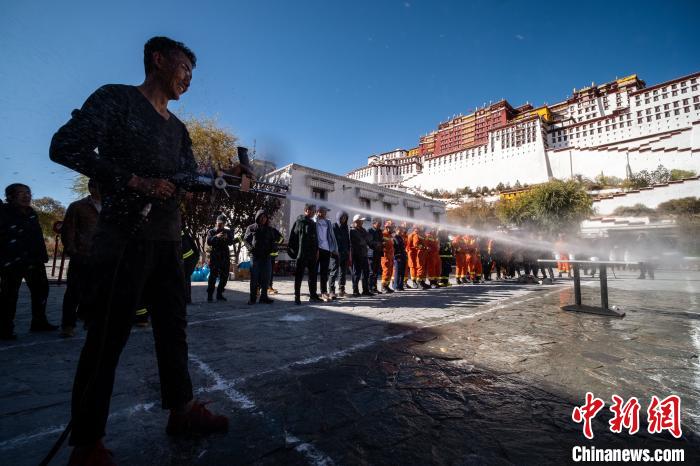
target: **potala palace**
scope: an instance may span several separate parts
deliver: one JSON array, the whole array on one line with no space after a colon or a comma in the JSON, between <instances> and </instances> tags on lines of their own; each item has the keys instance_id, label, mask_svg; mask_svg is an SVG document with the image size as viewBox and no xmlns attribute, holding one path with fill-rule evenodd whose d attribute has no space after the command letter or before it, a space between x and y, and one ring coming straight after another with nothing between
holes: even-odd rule
<instances>
[{"instance_id":1,"label":"potala palace","mask_svg":"<svg viewBox=\"0 0 700 466\"><path fill-rule=\"evenodd\" d=\"M529 104L513 107L505 100L483 107L467 115L460 115L438 125L437 129L421 137L417 147L407 150L401 149L370 156L367 165L349 173L347 177L389 188L426 190L441 189L451 191L458 188L483 186L494 187L498 184L535 184L554 178L565 179L579 174L591 179L600 174L624 178L631 172L656 169L657 165L700 172L700 72L648 87L636 74L607 83L574 90L572 96L556 104L534 107Z\"/></svg>"}]
</instances>

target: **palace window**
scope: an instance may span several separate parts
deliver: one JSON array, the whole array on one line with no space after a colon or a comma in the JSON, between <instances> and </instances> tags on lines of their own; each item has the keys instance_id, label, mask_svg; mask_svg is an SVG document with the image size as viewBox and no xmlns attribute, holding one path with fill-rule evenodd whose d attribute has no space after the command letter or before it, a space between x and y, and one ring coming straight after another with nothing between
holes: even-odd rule
<instances>
[{"instance_id":1,"label":"palace window","mask_svg":"<svg viewBox=\"0 0 700 466\"><path fill-rule=\"evenodd\" d=\"M327 195L327 190L319 188L314 187L310 190L312 191L312 196L314 199L323 200L327 200L328 196Z\"/></svg>"}]
</instances>

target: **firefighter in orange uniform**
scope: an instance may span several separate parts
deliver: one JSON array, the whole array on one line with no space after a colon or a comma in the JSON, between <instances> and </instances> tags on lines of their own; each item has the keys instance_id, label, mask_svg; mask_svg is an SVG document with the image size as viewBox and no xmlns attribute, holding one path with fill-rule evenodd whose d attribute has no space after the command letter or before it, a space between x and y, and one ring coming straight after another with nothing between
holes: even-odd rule
<instances>
[{"instance_id":1,"label":"firefighter in orange uniform","mask_svg":"<svg viewBox=\"0 0 700 466\"><path fill-rule=\"evenodd\" d=\"M434 230L427 230L425 244L426 242L426 248L427 276L431 288L437 288L440 274L440 265L439 246L436 235Z\"/></svg>"},{"instance_id":2,"label":"firefighter in orange uniform","mask_svg":"<svg viewBox=\"0 0 700 466\"><path fill-rule=\"evenodd\" d=\"M412 283L411 287L415 289L418 288L417 269L417 257L418 251L415 247L418 241L416 237L418 236L418 228L416 224L412 226L411 233L407 235L406 241L407 265L409 272L406 276L410 276Z\"/></svg>"},{"instance_id":3,"label":"firefighter in orange uniform","mask_svg":"<svg viewBox=\"0 0 700 466\"><path fill-rule=\"evenodd\" d=\"M389 285L393 278L394 264L394 247L393 238L394 228L392 220L386 220L382 236L384 246L383 249L383 255L381 259L382 275L382 293L393 293L394 291Z\"/></svg>"},{"instance_id":4,"label":"firefighter in orange uniform","mask_svg":"<svg viewBox=\"0 0 700 466\"><path fill-rule=\"evenodd\" d=\"M565 261L569 260L569 256L566 250L565 236L563 233L559 233L558 241L555 244L555 248L558 261ZM559 277L560 279L565 271L571 279L571 273L570 264L567 262L557 262L557 266Z\"/></svg>"},{"instance_id":5,"label":"firefighter in orange uniform","mask_svg":"<svg viewBox=\"0 0 700 466\"><path fill-rule=\"evenodd\" d=\"M456 283L459 284L467 283L468 277L466 255L466 249L463 236L459 235L455 235L452 240L452 244L456 265L455 276L456 274Z\"/></svg>"},{"instance_id":6,"label":"firefighter in orange uniform","mask_svg":"<svg viewBox=\"0 0 700 466\"><path fill-rule=\"evenodd\" d=\"M473 284L479 283L482 275L482 267L481 260L478 248L478 238L466 235L465 239L467 242L467 256L468 268L471 280Z\"/></svg>"},{"instance_id":7,"label":"firefighter in orange uniform","mask_svg":"<svg viewBox=\"0 0 700 466\"><path fill-rule=\"evenodd\" d=\"M412 247L416 251L414 260L416 277L418 285L419 286L424 289L430 289L429 285L425 283L428 265L427 258L426 240L422 233L422 227L417 226L409 241Z\"/></svg>"}]
</instances>

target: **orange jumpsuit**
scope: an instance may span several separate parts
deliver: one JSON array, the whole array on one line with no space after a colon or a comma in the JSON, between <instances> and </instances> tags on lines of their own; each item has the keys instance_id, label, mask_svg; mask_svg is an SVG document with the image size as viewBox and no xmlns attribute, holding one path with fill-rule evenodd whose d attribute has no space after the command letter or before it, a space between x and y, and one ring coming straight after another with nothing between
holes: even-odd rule
<instances>
[{"instance_id":1,"label":"orange jumpsuit","mask_svg":"<svg viewBox=\"0 0 700 466\"><path fill-rule=\"evenodd\" d=\"M424 237L417 233L413 233L410 242L415 252L414 260L415 268L415 277L418 281L425 280L428 271L427 268L427 257L426 242Z\"/></svg>"},{"instance_id":2,"label":"orange jumpsuit","mask_svg":"<svg viewBox=\"0 0 700 466\"><path fill-rule=\"evenodd\" d=\"M482 266L476 238L472 237L466 236L467 242L467 256L468 268L471 280L474 281L482 275Z\"/></svg>"},{"instance_id":3,"label":"orange jumpsuit","mask_svg":"<svg viewBox=\"0 0 700 466\"><path fill-rule=\"evenodd\" d=\"M455 258L456 266L455 274L457 279L462 279L467 278L468 274L467 267L466 250L463 237L457 235L452 241L453 250Z\"/></svg>"},{"instance_id":4,"label":"orange jumpsuit","mask_svg":"<svg viewBox=\"0 0 700 466\"><path fill-rule=\"evenodd\" d=\"M407 265L410 273L406 276L410 276L411 280L415 282L417 279L417 257L418 251L415 247L418 241L416 237L418 236L418 232L411 232L407 237L406 243L407 261Z\"/></svg>"},{"instance_id":5,"label":"orange jumpsuit","mask_svg":"<svg viewBox=\"0 0 700 466\"><path fill-rule=\"evenodd\" d=\"M427 258L426 258L428 266L427 274L428 278L431 282L439 280L441 273L441 263L439 249L439 240L431 233L426 240Z\"/></svg>"},{"instance_id":6,"label":"orange jumpsuit","mask_svg":"<svg viewBox=\"0 0 700 466\"><path fill-rule=\"evenodd\" d=\"M382 284L384 288L388 287L393 278L394 264L394 247L392 235L389 231L385 230L383 233L383 237L384 251L381 259L382 275Z\"/></svg>"},{"instance_id":7,"label":"orange jumpsuit","mask_svg":"<svg viewBox=\"0 0 700 466\"><path fill-rule=\"evenodd\" d=\"M564 242L558 242L555 244L555 248L559 256L559 260L564 261L569 260L569 256L567 252L565 252L564 247ZM567 262L557 262L557 268L560 273L565 273L563 272L570 273L570 264Z\"/></svg>"}]
</instances>

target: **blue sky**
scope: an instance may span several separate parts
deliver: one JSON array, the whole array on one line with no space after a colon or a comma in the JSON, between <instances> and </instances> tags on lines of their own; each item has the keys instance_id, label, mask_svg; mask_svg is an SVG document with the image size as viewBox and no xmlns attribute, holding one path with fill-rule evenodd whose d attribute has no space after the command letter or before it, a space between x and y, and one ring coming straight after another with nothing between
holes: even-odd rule
<instances>
[{"instance_id":1,"label":"blue sky","mask_svg":"<svg viewBox=\"0 0 700 466\"><path fill-rule=\"evenodd\" d=\"M0 186L19 181L31 184L36 197L48 195L69 203L71 172L49 161L47 151L51 136L94 89L105 83L139 84L143 78L142 46L151 35L167 35L186 43L199 55L191 89L171 110L216 117L250 146L255 139L260 155L281 164L295 162L342 174L365 163L368 154L415 146L419 137L453 114L468 113L475 107L504 97L514 105L560 101L574 88L635 73L651 84L700 70L700 27L700 1L593 1L583 2L390 0L316 1L110 1L3 1L0 22Z\"/></svg>"}]
</instances>

